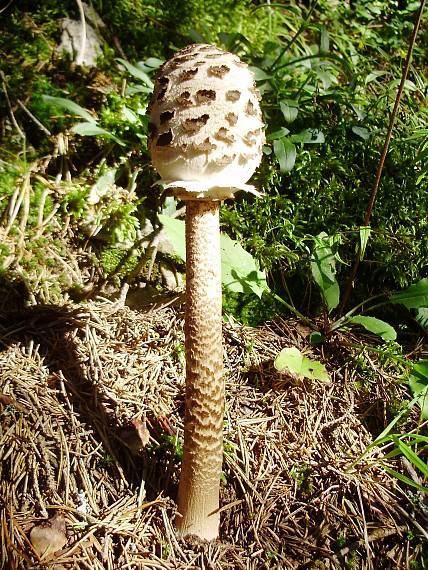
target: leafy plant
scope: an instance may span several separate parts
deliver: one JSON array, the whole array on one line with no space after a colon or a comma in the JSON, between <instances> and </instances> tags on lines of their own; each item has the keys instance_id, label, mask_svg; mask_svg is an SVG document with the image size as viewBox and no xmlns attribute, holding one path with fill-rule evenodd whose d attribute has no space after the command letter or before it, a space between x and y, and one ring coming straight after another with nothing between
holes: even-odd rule
<instances>
[{"instance_id":1,"label":"leafy plant","mask_svg":"<svg viewBox=\"0 0 428 570\"><path fill-rule=\"evenodd\" d=\"M424 420L428 419L428 360L418 360L413 366L408 380L410 389L412 392L414 397L417 397L417 402L421 409L421 416Z\"/></svg>"},{"instance_id":2,"label":"leafy plant","mask_svg":"<svg viewBox=\"0 0 428 570\"><path fill-rule=\"evenodd\" d=\"M297 347L290 347L282 349L275 359L274 364L275 368L279 371L288 373L294 378L298 379L306 378L312 380L329 381L330 377L325 367L322 363L313 360L304 355Z\"/></svg>"},{"instance_id":3,"label":"leafy plant","mask_svg":"<svg viewBox=\"0 0 428 570\"><path fill-rule=\"evenodd\" d=\"M342 317L324 326L324 331L327 335L336 330L351 325L359 325L380 337L385 341L394 341L397 337L397 333L393 327L379 318L355 313L363 308L365 312L372 311L390 303L403 305L408 309L418 309L428 307L428 279L423 279L403 291L394 293L389 296L380 295L364 301L350 310ZM312 274L315 282L319 288L326 307L330 311L339 305L339 286L335 276L335 257L324 233L317 237L311 264ZM378 297L385 297L382 301Z\"/></svg>"},{"instance_id":4,"label":"leafy plant","mask_svg":"<svg viewBox=\"0 0 428 570\"><path fill-rule=\"evenodd\" d=\"M259 270L254 259L249 253L245 251L237 241L233 240L223 233L221 236L221 252L222 282L224 286L233 292L240 293L247 293L251 292L261 298L262 294L267 290L267 285L264 273ZM184 221L160 214L159 219L169 240L174 247L175 252L179 258L185 261L185 226Z\"/></svg>"}]
</instances>

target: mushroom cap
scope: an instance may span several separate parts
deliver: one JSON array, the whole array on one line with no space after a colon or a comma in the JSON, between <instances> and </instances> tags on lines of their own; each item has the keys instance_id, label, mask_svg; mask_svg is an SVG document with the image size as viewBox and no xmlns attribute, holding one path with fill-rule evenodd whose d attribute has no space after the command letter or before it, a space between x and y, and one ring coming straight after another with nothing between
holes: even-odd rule
<instances>
[{"instance_id":1,"label":"mushroom cap","mask_svg":"<svg viewBox=\"0 0 428 570\"><path fill-rule=\"evenodd\" d=\"M237 189L256 192L247 182L261 161L264 133L259 101L260 97L255 85L253 76L247 65L239 60L238 56L207 44L193 44L180 51L162 66L156 78L154 92L150 107L150 126L149 148L151 152L153 165L161 177L161 182L184 198L201 199L224 199L232 196Z\"/></svg>"}]
</instances>

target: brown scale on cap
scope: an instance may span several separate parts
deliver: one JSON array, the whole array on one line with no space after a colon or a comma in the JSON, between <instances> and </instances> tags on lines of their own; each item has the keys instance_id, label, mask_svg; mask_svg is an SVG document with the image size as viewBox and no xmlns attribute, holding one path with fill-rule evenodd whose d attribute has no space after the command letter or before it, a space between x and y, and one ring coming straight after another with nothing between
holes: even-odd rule
<instances>
[{"instance_id":1,"label":"brown scale on cap","mask_svg":"<svg viewBox=\"0 0 428 570\"><path fill-rule=\"evenodd\" d=\"M225 117L228 122L230 126L235 126L237 123L238 118L237 114L230 112L231 113L227 113Z\"/></svg>"},{"instance_id":2,"label":"brown scale on cap","mask_svg":"<svg viewBox=\"0 0 428 570\"><path fill-rule=\"evenodd\" d=\"M156 144L158 146L165 146L169 145L172 141L173 137L171 130L161 134L158 138Z\"/></svg>"},{"instance_id":3,"label":"brown scale on cap","mask_svg":"<svg viewBox=\"0 0 428 570\"><path fill-rule=\"evenodd\" d=\"M181 72L178 77L178 81L183 82L192 80L198 72L198 68L196 68L187 70Z\"/></svg>"},{"instance_id":4,"label":"brown scale on cap","mask_svg":"<svg viewBox=\"0 0 428 570\"><path fill-rule=\"evenodd\" d=\"M183 124L183 131L191 135L196 133L200 131L203 126L208 122L209 118L209 114L204 114L198 117L186 119Z\"/></svg>"},{"instance_id":5,"label":"brown scale on cap","mask_svg":"<svg viewBox=\"0 0 428 570\"><path fill-rule=\"evenodd\" d=\"M198 49L201 52L211 52L215 51L217 56L219 56L217 55L225 52L223 52L214 46L210 45L203 45L193 44L193 47Z\"/></svg>"},{"instance_id":6,"label":"brown scale on cap","mask_svg":"<svg viewBox=\"0 0 428 570\"><path fill-rule=\"evenodd\" d=\"M189 55L175 58L174 61L175 66L178 67L182 64L193 60L193 56L194 55L190 54Z\"/></svg>"},{"instance_id":7,"label":"brown scale on cap","mask_svg":"<svg viewBox=\"0 0 428 570\"><path fill-rule=\"evenodd\" d=\"M183 108L190 107L194 104L193 103L190 99L190 92L188 91L183 91L175 100L175 104L179 107Z\"/></svg>"},{"instance_id":8,"label":"brown scale on cap","mask_svg":"<svg viewBox=\"0 0 428 570\"><path fill-rule=\"evenodd\" d=\"M157 101L159 102L163 101L164 98L167 91L167 87L164 87L164 88L160 90L156 98Z\"/></svg>"},{"instance_id":9,"label":"brown scale on cap","mask_svg":"<svg viewBox=\"0 0 428 570\"><path fill-rule=\"evenodd\" d=\"M259 100L260 102L261 98L260 94L257 88L253 87L249 90L249 91L253 94L258 102Z\"/></svg>"},{"instance_id":10,"label":"brown scale on cap","mask_svg":"<svg viewBox=\"0 0 428 570\"><path fill-rule=\"evenodd\" d=\"M195 143L191 145L191 147L194 151L199 152L209 152L215 150L218 146L212 143L211 144L209 137L207 137L202 143L196 144Z\"/></svg>"},{"instance_id":11,"label":"brown scale on cap","mask_svg":"<svg viewBox=\"0 0 428 570\"><path fill-rule=\"evenodd\" d=\"M241 95L240 91L236 90L230 90L226 92L226 100L228 101L235 102L239 100Z\"/></svg>"},{"instance_id":12,"label":"brown scale on cap","mask_svg":"<svg viewBox=\"0 0 428 570\"><path fill-rule=\"evenodd\" d=\"M220 165L221 166L225 166L230 164L235 160L236 156L235 154L231 155L224 155L216 160L216 164Z\"/></svg>"},{"instance_id":13,"label":"brown scale on cap","mask_svg":"<svg viewBox=\"0 0 428 570\"><path fill-rule=\"evenodd\" d=\"M214 136L216 139L224 142L228 145L230 145L234 143L235 139L233 135L229 133L227 128L223 127L221 127Z\"/></svg>"},{"instance_id":14,"label":"brown scale on cap","mask_svg":"<svg viewBox=\"0 0 428 570\"><path fill-rule=\"evenodd\" d=\"M223 78L226 74L230 72L230 68L229 67L225 65L220 65L222 66L210 66L208 69L208 75L214 76L216 77Z\"/></svg>"},{"instance_id":15,"label":"brown scale on cap","mask_svg":"<svg viewBox=\"0 0 428 570\"><path fill-rule=\"evenodd\" d=\"M245 153L241 153L239 157L238 163L242 165L243 165L247 164L250 159L254 156L253 154Z\"/></svg>"},{"instance_id":16,"label":"brown scale on cap","mask_svg":"<svg viewBox=\"0 0 428 570\"><path fill-rule=\"evenodd\" d=\"M175 112L173 111L166 111L160 114L160 124L163 125L171 120L174 116Z\"/></svg>"},{"instance_id":17,"label":"brown scale on cap","mask_svg":"<svg viewBox=\"0 0 428 570\"><path fill-rule=\"evenodd\" d=\"M245 113L250 116L254 116L257 115L257 110L255 106L251 100L248 100L248 101L245 107Z\"/></svg>"},{"instance_id":18,"label":"brown scale on cap","mask_svg":"<svg viewBox=\"0 0 428 570\"><path fill-rule=\"evenodd\" d=\"M216 92L213 90L203 89L197 91L195 97L196 102L200 104L204 104L213 102L216 98Z\"/></svg>"}]
</instances>

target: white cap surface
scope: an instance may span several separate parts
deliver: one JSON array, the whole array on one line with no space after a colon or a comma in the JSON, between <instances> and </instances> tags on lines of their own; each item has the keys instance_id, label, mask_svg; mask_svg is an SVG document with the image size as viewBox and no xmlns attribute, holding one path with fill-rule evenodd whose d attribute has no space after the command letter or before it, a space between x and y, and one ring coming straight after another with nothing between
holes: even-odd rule
<instances>
[{"instance_id":1,"label":"white cap surface","mask_svg":"<svg viewBox=\"0 0 428 570\"><path fill-rule=\"evenodd\" d=\"M155 81L155 88L150 108L150 133L149 144L153 165L161 176L162 182L169 186L182 189L181 195L185 197L189 194L195 197L221 199L230 196L238 189L254 191L253 187L246 184L261 161L264 134L258 94L251 71L236 55L221 50L215 46L195 44L187 47L179 52L162 66Z\"/></svg>"}]
</instances>

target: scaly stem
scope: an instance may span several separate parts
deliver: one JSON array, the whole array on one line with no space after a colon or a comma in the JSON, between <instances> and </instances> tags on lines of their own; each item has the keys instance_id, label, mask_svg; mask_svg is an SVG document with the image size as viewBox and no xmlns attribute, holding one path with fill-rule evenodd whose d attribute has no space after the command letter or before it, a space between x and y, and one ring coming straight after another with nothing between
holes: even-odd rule
<instances>
[{"instance_id":1,"label":"scaly stem","mask_svg":"<svg viewBox=\"0 0 428 570\"><path fill-rule=\"evenodd\" d=\"M184 451L178 496L179 516L176 521L180 536L193 534L210 541L218 536L219 518L219 494L223 452L223 437L224 393L223 368L221 271L219 216L219 202L189 200L186 209L186 321L185 325L186 365L186 404L184 438Z\"/></svg>"}]
</instances>

